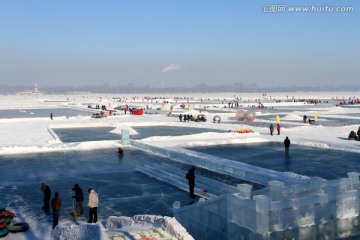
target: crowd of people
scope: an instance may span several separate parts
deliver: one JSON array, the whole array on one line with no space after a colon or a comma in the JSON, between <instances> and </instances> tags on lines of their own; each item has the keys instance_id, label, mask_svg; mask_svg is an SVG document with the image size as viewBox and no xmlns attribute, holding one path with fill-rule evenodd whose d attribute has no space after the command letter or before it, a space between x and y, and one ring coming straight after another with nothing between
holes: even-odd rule
<instances>
[{"instance_id":1,"label":"crowd of people","mask_svg":"<svg viewBox=\"0 0 360 240\"><path fill-rule=\"evenodd\" d=\"M51 190L49 186L42 182L40 189L43 193L43 204L42 209L46 214L50 214L50 207L52 211L53 221L53 229L58 225L61 207L62 205L62 201L59 196L59 192L55 192L53 197L51 200ZM98 209L99 200L98 195L92 187L89 187L88 190L89 198L88 196L88 201L89 215L87 223L96 223L98 220L97 207ZM72 197L76 202L75 208L71 214L73 217L79 216L83 216L84 211L83 206L84 196L83 191L79 184L75 184L72 189L73 193L74 193ZM124 152L120 146L117 151L118 156L123 156Z\"/></svg>"},{"instance_id":2,"label":"crowd of people","mask_svg":"<svg viewBox=\"0 0 360 240\"><path fill-rule=\"evenodd\" d=\"M193 115L185 114L184 115L180 113L179 116L179 121L182 122L187 122L191 121L200 122L206 122L207 120L204 114L200 114L195 117Z\"/></svg>"},{"instance_id":3,"label":"crowd of people","mask_svg":"<svg viewBox=\"0 0 360 240\"><path fill-rule=\"evenodd\" d=\"M101 110L107 110L107 109L105 105L101 105ZM100 105L95 105L94 109L100 109ZM88 105L88 108L94 108L90 105Z\"/></svg>"},{"instance_id":4,"label":"crowd of people","mask_svg":"<svg viewBox=\"0 0 360 240\"><path fill-rule=\"evenodd\" d=\"M62 205L62 201L59 196L59 192L55 192L53 197L50 202L51 194L51 190L49 186L42 182L40 189L43 193L43 205L42 209L45 213L50 214L50 205L52 210L53 222L53 229L58 225L61 207ZM87 223L96 223L98 220L97 210L99 202L98 195L92 187L88 187L88 192L89 196L88 199L89 217ZM83 191L79 184L75 184L72 189L75 193L73 197L76 201L76 210L74 216L83 216L83 202L84 198Z\"/></svg>"}]
</instances>

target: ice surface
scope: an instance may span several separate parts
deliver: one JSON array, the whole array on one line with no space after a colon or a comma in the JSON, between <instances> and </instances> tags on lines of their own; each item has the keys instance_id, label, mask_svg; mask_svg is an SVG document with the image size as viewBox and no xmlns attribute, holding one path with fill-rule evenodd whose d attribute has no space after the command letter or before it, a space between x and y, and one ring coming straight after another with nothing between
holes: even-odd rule
<instances>
[{"instance_id":1,"label":"ice surface","mask_svg":"<svg viewBox=\"0 0 360 240\"><path fill-rule=\"evenodd\" d=\"M121 145L120 139L111 140L63 143L56 134L54 128L109 127L113 129L112 133L120 135L122 129L129 129L130 137L136 133L135 128L148 128L149 133L137 143L146 145L148 149L156 154L149 159L151 163L165 155L189 165L196 165L203 168L266 185L273 180L283 182L286 187L272 190L266 188L249 192L246 188L237 189L238 193L221 195L215 198L190 205L184 204L174 213L189 233L196 238L219 239L233 238L261 239L265 236L274 239L285 239L288 235L301 239L309 239L320 235L328 239L333 239L358 234L359 198L358 165L345 155L339 155L338 167L333 169L342 169L342 176L319 179L297 174L291 168L291 164L285 165L290 169L281 172L261 169L254 166L250 162L246 165L230 162L219 157L201 154L186 149L186 147L208 146L213 145L275 142L281 146L284 136L289 136L293 144L315 147L324 150L340 150L349 153L360 153L358 141L347 141L348 131L357 129L360 112L359 108L346 109L327 104L314 105L301 103L285 102L287 95L297 98L319 98L328 99L350 95L355 97L360 93L277 93L272 95L273 99L282 100L278 102L267 100L262 101L267 108L256 111L257 118L254 122L243 124L235 121L234 116L237 109L223 108L222 100L199 101L197 98L190 101L197 110L202 110L210 121L215 115L221 115L222 121L219 125L209 121L205 123L180 123L176 117L167 117L165 111L142 116L118 115L100 119L91 119L92 110L87 109L87 104L99 103L99 95L74 95L68 96L44 95L36 98L29 96L1 96L0 107L0 162L11 161L17 173L12 175L10 169L5 169L0 190L4 196L0 201L5 202L7 207L17 212L19 220L29 222L31 227L29 233L11 235L11 239L39 239L44 236L48 240L51 235L49 217L38 213L38 206L42 200L38 198L38 183L45 178L47 182L56 180L55 188L61 192L61 196L66 196L66 190L61 190L61 184L72 185L75 179L67 179L66 175L82 175L76 181L92 182L101 189L100 194L114 194L111 187L102 188L111 177L112 181L118 178L118 173L108 174L116 169L109 161L108 155L102 155L103 149L115 149ZM118 188L116 197L104 201L113 211L104 209L100 213L109 216L114 212L118 213L122 203L116 203L117 196L128 200L129 217L136 210L139 199L146 199L147 193L129 199L125 184ZM43 159L38 169L32 166L33 160L29 159L28 164L18 159L21 154L25 159L33 153L43 154L61 152L64 157L55 161L57 165L49 167L49 159ZM91 166L91 171L95 169L101 171L90 180L86 176L89 158L79 155L68 154L73 151L83 152L90 149L100 154L98 163L108 166ZM162 101L157 102L129 96L127 104L141 107L150 104L155 109L161 106ZM281 116L282 136L270 136L268 127L270 123L274 123L276 114ZM308 161L299 167L314 172L313 177L328 171L316 166L315 162ZM255 94L241 94L247 110L253 110L251 106L259 96ZM228 130L250 126L255 133L244 135L227 132ZM315 125L302 124L303 113L312 118L315 112L320 116ZM207 98L214 97L229 100L234 99L232 94L202 94ZM170 135L155 126L179 128L178 134ZM267 201L262 202L261 212L256 211L256 196L266 196ZM117 102L110 97L103 95L101 104L116 106ZM88 224L81 224L73 229L78 234L85 234L83 227ZM183 101L179 100L174 106L174 113L185 112L179 106ZM208 186L220 189L228 188L223 185L213 182ZM102 234L102 227L94 228L89 232ZM68 212L70 205L66 199L63 211ZM140 174L132 168L127 177ZM171 173L171 168L163 167L163 173ZM50 120L48 111L53 111L54 120ZM265 155L271 160L273 155L266 151ZM199 178L199 186L208 180ZM156 204L156 200L149 203L147 209ZM68 173L62 169L63 165L68 165ZM141 165L145 166L148 159L142 159ZM181 183L180 179L174 179L174 185ZM67 110L63 115L55 109ZM174 199L167 204L170 206L179 199ZM159 181L152 179L151 182L162 185ZM61 222L67 224L71 223L63 218ZM183 191L172 188L170 192ZM187 132L181 135L185 125ZM347 177L346 172L355 172ZM151 132L162 131L160 135ZM320 159L322 154L312 160ZM148 168L154 173L154 169Z\"/></svg>"}]
</instances>

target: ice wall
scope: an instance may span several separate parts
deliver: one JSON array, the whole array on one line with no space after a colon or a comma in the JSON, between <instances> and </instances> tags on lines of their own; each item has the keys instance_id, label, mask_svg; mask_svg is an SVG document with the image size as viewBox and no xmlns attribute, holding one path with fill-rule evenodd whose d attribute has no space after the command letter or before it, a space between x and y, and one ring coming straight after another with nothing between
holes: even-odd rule
<instances>
[{"instance_id":1,"label":"ice wall","mask_svg":"<svg viewBox=\"0 0 360 240\"><path fill-rule=\"evenodd\" d=\"M242 193L227 194L216 199L203 202L181 208L174 208L174 217L197 239L283 239L287 238L302 239L335 239L360 234L359 224L360 202L360 194L359 173L348 173L348 178L328 181L317 177L311 178L309 182L305 184L286 185L279 181L270 181L265 191L261 195L254 192L250 195ZM201 229L196 228L201 225Z\"/></svg>"},{"instance_id":2,"label":"ice wall","mask_svg":"<svg viewBox=\"0 0 360 240\"><path fill-rule=\"evenodd\" d=\"M128 129L121 129L121 143L124 145L128 145L130 144L130 140L129 131Z\"/></svg>"},{"instance_id":3,"label":"ice wall","mask_svg":"<svg viewBox=\"0 0 360 240\"><path fill-rule=\"evenodd\" d=\"M258 183L266 186L268 182L274 180L280 180L286 183L301 183L306 182L307 179L300 178L288 175L284 173L271 170L238 162L217 158L211 158L207 155L202 155L197 153L197 155L192 154L192 151L188 151L184 150L180 151L176 151L173 149L167 149L161 148L144 143L140 141L130 140L131 144L142 149L166 156L176 161L182 162L187 164L196 166L213 171L251 182Z\"/></svg>"},{"instance_id":4,"label":"ice wall","mask_svg":"<svg viewBox=\"0 0 360 240\"><path fill-rule=\"evenodd\" d=\"M193 237L198 240L205 239L227 239L228 233L228 214L227 195L223 195L222 197L212 200L209 200L200 202L181 208L174 208L174 215L177 220L182 224ZM238 237L233 239L239 239Z\"/></svg>"},{"instance_id":5,"label":"ice wall","mask_svg":"<svg viewBox=\"0 0 360 240\"><path fill-rule=\"evenodd\" d=\"M236 162L210 158L192 154L185 154L181 151L174 151L174 149L164 149L146 144L140 141L131 141L131 145L159 154L164 155L178 161L232 176L241 179L262 184L268 187L252 192L251 185L241 184L237 187L237 193L226 192L222 195L218 193L216 197L184 207L174 204L174 216L189 232L196 239L285 239L337 239L360 234L360 194L359 172L349 172L347 178L328 181L319 177L303 178L293 178L285 174L244 164ZM168 183L180 186L176 178L169 178ZM156 175L156 171L149 166L148 174Z\"/></svg>"},{"instance_id":6,"label":"ice wall","mask_svg":"<svg viewBox=\"0 0 360 240\"><path fill-rule=\"evenodd\" d=\"M187 181L185 178L187 172L175 167L168 164L150 164L152 165L139 166L141 165L136 166L137 170L152 177L156 178L161 181L166 182L183 190L188 192L188 186ZM225 184L221 182L197 175L196 179L195 194L208 199L228 193L238 192L238 189L236 187Z\"/></svg>"}]
</instances>

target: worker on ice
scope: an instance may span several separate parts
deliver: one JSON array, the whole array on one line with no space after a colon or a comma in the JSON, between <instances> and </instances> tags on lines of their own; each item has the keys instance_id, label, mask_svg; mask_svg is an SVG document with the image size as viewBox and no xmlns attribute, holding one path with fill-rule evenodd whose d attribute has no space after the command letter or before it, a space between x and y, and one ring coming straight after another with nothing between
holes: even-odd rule
<instances>
[{"instance_id":1,"label":"worker on ice","mask_svg":"<svg viewBox=\"0 0 360 240\"><path fill-rule=\"evenodd\" d=\"M117 153L119 156L123 156L123 151L121 147L119 147Z\"/></svg>"},{"instance_id":2,"label":"worker on ice","mask_svg":"<svg viewBox=\"0 0 360 240\"><path fill-rule=\"evenodd\" d=\"M186 178L188 181L189 188L190 198L194 198L197 196L194 194L195 180L195 167L191 167L193 168L189 169L187 175L186 173Z\"/></svg>"},{"instance_id":3,"label":"worker on ice","mask_svg":"<svg viewBox=\"0 0 360 240\"><path fill-rule=\"evenodd\" d=\"M290 141L290 140L287 136L286 139L284 141L285 150L285 154L288 154L289 153Z\"/></svg>"}]
</instances>

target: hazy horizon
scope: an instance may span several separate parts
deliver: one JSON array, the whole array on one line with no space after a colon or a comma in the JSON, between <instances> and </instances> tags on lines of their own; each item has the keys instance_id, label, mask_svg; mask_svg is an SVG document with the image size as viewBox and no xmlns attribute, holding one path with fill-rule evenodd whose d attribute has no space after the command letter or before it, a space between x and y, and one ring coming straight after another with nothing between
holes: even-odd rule
<instances>
[{"instance_id":1,"label":"hazy horizon","mask_svg":"<svg viewBox=\"0 0 360 240\"><path fill-rule=\"evenodd\" d=\"M0 84L32 86L35 82L42 86L75 86L108 84L117 86L131 84L146 86L162 87L194 86L204 83L211 85L240 83L271 87L351 85L359 83L360 69L360 28L359 1L319 1L297 0L276 2L247 0L241 1L159 1L66 1L5 0L0 3ZM305 6L353 7L351 12L330 12L320 8L318 12L289 12L291 6ZM274 7L285 6L285 11L272 11Z\"/></svg>"}]
</instances>

